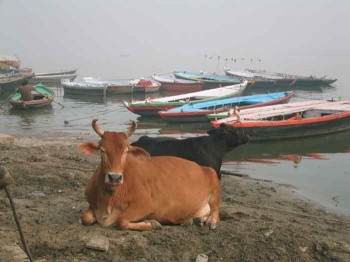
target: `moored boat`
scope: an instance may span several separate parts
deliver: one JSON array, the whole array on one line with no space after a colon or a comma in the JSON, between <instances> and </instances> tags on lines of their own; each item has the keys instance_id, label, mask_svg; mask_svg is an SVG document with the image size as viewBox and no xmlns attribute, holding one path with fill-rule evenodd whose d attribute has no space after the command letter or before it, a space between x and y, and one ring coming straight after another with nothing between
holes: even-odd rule
<instances>
[{"instance_id":1,"label":"moored boat","mask_svg":"<svg viewBox=\"0 0 350 262\"><path fill-rule=\"evenodd\" d=\"M178 95L159 98L153 99L147 99L142 101L138 101L129 103L124 100L124 106L130 111L136 114L143 116L158 116L158 112L181 106L189 102L193 102L201 100L209 101L213 99L221 98L222 99L236 96L241 95L244 91L247 85L247 80L246 82L239 84L213 89L195 92Z\"/></svg>"},{"instance_id":2,"label":"moored boat","mask_svg":"<svg viewBox=\"0 0 350 262\"><path fill-rule=\"evenodd\" d=\"M338 132L350 129L350 100L339 101L329 100L322 100L316 101L312 101L298 102L281 105L276 105L259 108L246 109L230 117L210 122L212 126L217 127L222 123L238 128L237 131L248 135L252 141L299 138Z\"/></svg>"},{"instance_id":3,"label":"moored boat","mask_svg":"<svg viewBox=\"0 0 350 262\"><path fill-rule=\"evenodd\" d=\"M312 76L308 77L297 77L295 83L295 85L307 86L314 85L321 86L325 86L333 84L338 79L326 79L325 77L321 78L317 78Z\"/></svg>"},{"instance_id":4,"label":"moored boat","mask_svg":"<svg viewBox=\"0 0 350 262\"><path fill-rule=\"evenodd\" d=\"M255 95L234 97L234 98L217 99L213 100L194 103L188 103L180 107L175 108L167 111L160 111L159 114L162 119L169 122L197 122L208 121L207 114L218 114L222 113L221 118L224 115L229 116L231 111L237 106L239 106L240 110L251 108L283 103L287 103L294 94L294 91L288 92L281 92Z\"/></svg>"},{"instance_id":5,"label":"moored boat","mask_svg":"<svg viewBox=\"0 0 350 262\"><path fill-rule=\"evenodd\" d=\"M90 78L86 78L80 81L70 81L66 79L62 80L61 84L64 90L64 94L70 94L91 95L106 95L107 85L102 81L94 80Z\"/></svg>"},{"instance_id":6,"label":"moored boat","mask_svg":"<svg viewBox=\"0 0 350 262\"><path fill-rule=\"evenodd\" d=\"M51 105L52 102L54 97L54 92L43 85L39 84L34 86L34 90L31 91L33 98L32 100L28 101L23 100L22 97L21 93L19 91L15 91L14 93L9 96L8 100L11 105L15 108L24 109L30 109L42 107Z\"/></svg>"},{"instance_id":7,"label":"moored boat","mask_svg":"<svg viewBox=\"0 0 350 262\"><path fill-rule=\"evenodd\" d=\"M74 70L68 70L56 72L46 73L35 73L35 77L47 76L60 75L65 75L76 74L77 69L72 69Z\"/></svg>"},{"instance_id":8,"label":"moored boat","mask_svg":"<svg viewBox=\"0 0 350 262\"><path fill-rule=\"evenodd\" d=\"M325 86L330 85L337 81L337 79L331 78L326 78L326 76L322 77L308 76L303 76L288 74L283 73L269 72L265 70L260 70L248 69L249 72L256 74L269 75L275 77L281 77L285 79L291 79L295 80L289 85L302 86Z\"/></svg>"},{"instance_id":9,"label":"moored boat","mask_svg":"<svg viewBox=\"0 0 350 262\"><path fill-rule=\"evenodd\" d=\"M204 82L195 80L191 80L179 79L168 77L162 77L155 75L152 76L153 79L161 84L161 90L173 91L188 92L194 92L202 90L204 85Z\"/></svg>"},{"instance_id":10,"label":"moored boat","mask_svg":"<svg viewBox=\"0 0 350 262\"><path fill-rule=\"evenodd\" d=\"M4 75L0 75L0 88L1 88L3 92L12 92L17 88L25 83L29 81L32 76L32 75L15 74L2 74Z\"/></svg>"},{"instance_id":11,"label":"moored boat","mask_svg":"<svg viewBox=\"0 0 350 262\"><path fill-rule=\"evenodd\" d=\"M242 71L233 70L229 68L225 67L224 68L225 74L230 76L241 77L244 79L250 80L251 84L250 88L251 87L271 87L276 86L281 87L290 86L294 84L295 82L295 78L290 77L286 76L270 74L266 73L246 70Z\"/></svg>"},{"instance_id":12,"label":"moored boat","mask_svg":"<svg viewBox=\"0 0 350 262\"><path fill-rule=\"evenodd\" d=\"M209 88L221 86L232 85L240 83L244 81L242 78L237 77L233 77L221 76L213 74L208 74L192 72L180 71L175 71L174 74L176 78L191 80L201 81L205 84L204 88Z\"/></svg>"},{"instance_id":13,"label":"moored boat","mask_svg":"<svg viewBox=\"0 0 350 262\"><path fill-rule=\"evenodd\" d=\"M134 85L134 80L130 80L126 81L103 81L107 86L107 94L131 94L133 93Z\"/></svg>"},{"instance_id":14,"label":"moored boat","mask_svg":"<svg viewBox=\"0 0 350 262\"><path fill-rule=\"evenodd\" d=\"M40 83L53 84L59 84L63 80L73 81L77 76L77 74L60 74L48 75L36 76L35 73L31 79L30 79L29 83L34 84Z\"/></svg>"},{"instance_id":15,"label":"moored boat","mask_svg":"<svg viewBox=\"0 0 350 262\"><path fill-rule=\"evenodd\" d=\"M135 81L133 85L133 91L135 92L150 93L159 91L160 87L160 83L159 83L156 81L141 78L141 79Z\"/></svg>"},{"instance_id":16,"label":"moored boat","mask_svg":"<svg viewBox=\"0 0 350 262\"><path fill-rule=\"evenodd\" d=\"M229 68L225 67L224 66L224 71L227 76L239 77L243 79L248 80L249 82L248 86L251 87L266 87L266 88L275 86L276 84L276 80L274 79L269 79L259 76L261 77L259 77L248 71L244 70L233 70Z\"/></svg>"}]
</instances>

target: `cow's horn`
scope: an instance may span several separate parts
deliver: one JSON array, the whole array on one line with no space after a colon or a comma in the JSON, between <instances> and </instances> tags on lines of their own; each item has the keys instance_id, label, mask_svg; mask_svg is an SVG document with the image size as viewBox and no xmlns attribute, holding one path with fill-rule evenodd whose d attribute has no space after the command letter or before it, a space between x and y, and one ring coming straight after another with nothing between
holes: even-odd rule
<instances>
[{"instance_id":1,"label":"cow's horn","mask_svg":"<svg viewBox=\"0 0 350 262\"><path fill-rule=\"evenodd\" d=\"M128 129L126 133L129 138L135 131L137 126L136 122L131 120L131 125Z\"/></svg>"},{"instance_id":2,"label":"cow's horn","mask_svg":"<svg viewBox=\"0 0 350 262\"><path fill-rule=\"evenodd\" d=\"M92 126L95 132L101 137L103 136L104 132L105 131L101 130L97 123L98 119L94 119L92 122Z\"/></svg>"}]
</instances>

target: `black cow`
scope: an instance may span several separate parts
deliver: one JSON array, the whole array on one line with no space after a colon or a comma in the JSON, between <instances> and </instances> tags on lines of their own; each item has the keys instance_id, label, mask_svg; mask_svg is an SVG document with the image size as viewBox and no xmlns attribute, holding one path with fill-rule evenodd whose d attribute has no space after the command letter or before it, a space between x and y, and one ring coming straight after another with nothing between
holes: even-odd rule
<instances>
[{"instance_id":1,"label":"black cow","mask_svg":"<svg viewBox=\"0 0 350 262\"><path fill-rule=\"evenodd\" d=\"M237 133L236 129L225 124L221 124L219 128L210 130L207 132L209 136L194 137L183 139L178 139L170 137L162 137L154 138L146 136L142 136L130 145L143 148L152 156L175 156L187 159L196 162L200 165L214 168L220 179L220 170L224 156L229 151L241 144L245 144L249 141L249 137Z\"/></svg>"}]
</instances>

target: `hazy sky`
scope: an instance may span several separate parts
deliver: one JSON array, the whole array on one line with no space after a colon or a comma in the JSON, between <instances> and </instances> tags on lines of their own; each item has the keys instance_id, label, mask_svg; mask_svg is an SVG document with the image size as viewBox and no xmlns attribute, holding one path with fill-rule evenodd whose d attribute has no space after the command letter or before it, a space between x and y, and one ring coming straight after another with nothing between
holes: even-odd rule
<instances>
[{"instance_id":1,"label":"hazy sky","mask_svg":"<svg viewBox=\"0 0 350 262\"><path fill-rule=\"evenodd\" d=\"M35 71L54 71L69 68L77 68L80 75L115 79L147 76L153 73L164 73L176 70L215 71L221 74L223 65L236 68L254 67L292 73L322 75L337 77L348 74L350 63L350 1L346 0L272 0L266 1L260 0L205 0L201 1L181 0L172 1L162 0L125 1L109 0L0 0L0 54L16 55L21 59L23 67L31 67ZM238 61L235 65L230 58L234 58ZM212 56L211 60L204 55ZM259 57L263 62L258 62Z\"/></svg>"}]
</instances>

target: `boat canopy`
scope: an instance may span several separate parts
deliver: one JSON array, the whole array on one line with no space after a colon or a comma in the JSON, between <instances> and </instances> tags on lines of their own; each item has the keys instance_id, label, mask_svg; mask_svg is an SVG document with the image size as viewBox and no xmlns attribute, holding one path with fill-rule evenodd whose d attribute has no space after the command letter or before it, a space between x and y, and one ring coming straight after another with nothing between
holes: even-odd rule
<instances>
[{"instance_id":1,"label":"boat canopy","mask_svg":"<svg viewBox=\"0 0 350 262\"><path fill-rule=\"evenodd\" d=\"M8 69L9 67L13 67L17 69L18 70L20 66L20 59L16 58L18 57L7 55L0 55L0 68Z\"/></svg>"}]
</instances>

